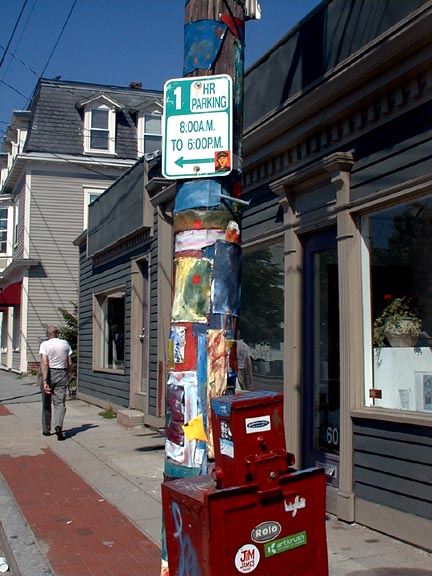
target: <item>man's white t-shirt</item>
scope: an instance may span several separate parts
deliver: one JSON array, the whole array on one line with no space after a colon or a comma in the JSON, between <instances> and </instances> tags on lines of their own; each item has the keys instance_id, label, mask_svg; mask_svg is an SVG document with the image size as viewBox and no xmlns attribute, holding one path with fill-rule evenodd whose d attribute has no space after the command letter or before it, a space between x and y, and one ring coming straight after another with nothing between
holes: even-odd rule
<instances>
[{"instance_id":1,"label":"man's white t-shirt","mask_svg":"<svg viewBox=\"0 0 432 576\"><path fill-rule=\"evenodd\" d=\"M67 369L67 359L72 353L71 347L67 341L59 338L51 338L41 343L40 347L39 354L45 354L48 359L49 368L60 369Z\"/></svg>"},{"instance_id":2,"label":"man's white t-shirt","mask_svg":"<svg viewBox=\"0 0 432 576\"><path fill-rule=\"evenodd\" d=\"M237 360L239 369L244 369L246 366L247 358L251 355L251 351L249 346L242 340L237 340Z\"/></svg>"}]
</instances>

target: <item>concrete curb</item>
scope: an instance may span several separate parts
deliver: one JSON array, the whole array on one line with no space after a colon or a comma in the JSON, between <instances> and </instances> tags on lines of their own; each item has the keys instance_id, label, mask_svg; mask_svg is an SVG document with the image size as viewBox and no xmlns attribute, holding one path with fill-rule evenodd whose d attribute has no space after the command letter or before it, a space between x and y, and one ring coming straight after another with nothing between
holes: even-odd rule
<instances>
[{"instance_id":1,"label":"concrete curb","mask_svg":"<svg viewBox=\"0 0 432 576\"><path fill-rule=\"evenodd\" d=\"M0 507L1 511L0 520L0 531L4 541L6 558L9 565L9 570L16 576L54 576L52 571L46 559L42 553L35 537L31 529L26 522L2 475L0 473Z\"/></svg>"}]
</instances>

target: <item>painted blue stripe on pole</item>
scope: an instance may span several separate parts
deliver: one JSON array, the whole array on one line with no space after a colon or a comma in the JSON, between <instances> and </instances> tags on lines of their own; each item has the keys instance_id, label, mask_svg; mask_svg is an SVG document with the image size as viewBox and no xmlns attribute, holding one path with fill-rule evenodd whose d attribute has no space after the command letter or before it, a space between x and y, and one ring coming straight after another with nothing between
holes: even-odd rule
<instances>
[{"instance_id":1,"label":"painted blue stripe on pole","mask_svg":"<svg viewBox=\"0 0 432 576\"><path fill-rule=\"evenodd\" d=\"M221 183L214 179L198 180L186 181L178 184L175 204L174 213L180 212L184 210L195 208L206 208L215 207L219 205L221 201L221 193L223 193L223 189Z\"/></svg>"},{"instance_id":2,"label":"painted blue stripe on pole","mask_svg":"<svg viewBox=\"0 0 432 576\"><path fill-rule=\"evenodd\" d=\"M240 260L241 250L240 245L222 241L217 241L215 245L216 248L214 261L212 293L212 312L215 314L228 314L236 316L239 314L240 288Z\"/></svg>"},{"instance_id":3,"label":"painted blue stripe on pole","mask_svg":"<svg viewBox=\"0 0 432 576\"><path fill-rule=\"evenodd\" d=\"M183 74L184 76L197 69L206 69L210 70L213 66L221 47L227 28L226 24L213 20L199 20L185 24L184 29L184 63Z\"/></svg>"}]
</instances>

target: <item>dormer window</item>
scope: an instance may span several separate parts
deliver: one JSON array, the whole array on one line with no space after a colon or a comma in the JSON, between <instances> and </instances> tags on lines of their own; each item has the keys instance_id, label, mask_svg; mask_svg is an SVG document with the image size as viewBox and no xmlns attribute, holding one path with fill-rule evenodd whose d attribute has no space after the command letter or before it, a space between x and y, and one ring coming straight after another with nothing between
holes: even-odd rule
<instances>
[{"instance_id":1,"label":"dormer window","mask_svg":"<svg viewBox=\"0 0 432 576\"><path fill-rule=\"evenodd\" d=\"M138 155L141 156L144 154L150 154L162 149L161 138L161 129L162 107L160 103L154 100L151 104L144 107L138 111L137 131L138 143Z\"/></svg>"},{"instance_id":2,"label":"dormer window","mask_svg":"<svg viewBox=\"0 0 432 576\"><path fill-rule=\"evenodd\" d=\"M115 111L102 104L101 106L93 107L86 110L85 117L85 135L84 133L85 152L103 152L113 154L115 153Z\"/></svg>"},{"instance_id":3,"label":"dormer window","mask_svg":"<svg viewBox=\"0 0 432 576\"><path fill-rule=\"evenodd\" d=\"M121 110L121 105L113 99L101 94L100 94L88 100L80 103L78 106L84 108L84 152L94 154L115 154L116 122L116 112Z\"/></svg>"},{"instance_id":4,"label":"dormer window","mask_svg":"<svg viewBox=\"0 0 432 576\"><path fill-rule=\"evenodd\" d=\"M161 114L144 114L143 123L143 154L150 154L158 150L161 150Z\"/></svg>"},{"instance_id":5,"label":"dormer window","mask_svg":"<svg viewBox=\"0 0 432 576\"><path fill-rule=\"evenodd\" d=\"M90 111L90 129L89 127L90 135L90 149L103 150L110 151L110 125L113 115L110 110L105 107L101 107L99 108L92 108Z\"/></svg>"}]
</instances>

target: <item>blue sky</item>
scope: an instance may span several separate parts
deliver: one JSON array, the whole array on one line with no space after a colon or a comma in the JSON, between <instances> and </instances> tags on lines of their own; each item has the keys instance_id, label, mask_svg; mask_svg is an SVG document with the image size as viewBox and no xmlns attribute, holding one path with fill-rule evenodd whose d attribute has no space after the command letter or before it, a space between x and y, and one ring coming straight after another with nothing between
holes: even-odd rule
<instances>
[{"instance_id":1,"label":"blue sky","mask_svg":"<svg viewBox=\"0 0 432 576\"><path fill-rule=\"evenodd\" d=\"M185 7L185 0L1 0L0 39L0 97L0 138L11 119L11 111L25 109L39 76L50 78L61 76L63 80L69 80L126 86L132 81L141 81L144 88L162 90L166 80L183 76L183 27ZM259 0L262 11L262 19L246 23L245 58L247 67L259 58L318 4L321 0ZM3 52L13 36L6 56ZM12 36L13 31L21 11L22 15ZM65 24L72 7L69 19Z\"/></svg>"}]
</instances>

